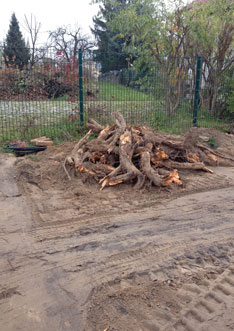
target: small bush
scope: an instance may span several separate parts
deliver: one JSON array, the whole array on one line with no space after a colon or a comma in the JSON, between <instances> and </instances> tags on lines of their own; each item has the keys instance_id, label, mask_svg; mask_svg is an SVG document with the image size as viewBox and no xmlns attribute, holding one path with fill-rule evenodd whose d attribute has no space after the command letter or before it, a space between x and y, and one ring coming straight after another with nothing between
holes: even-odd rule
<instances>
[{"instance_id":1,"label":"small bush","mask_svg":"<svg viewBox=\"0 0 234 331\"><path fill-rule=\"evenodd\" d=\"M20 99L24 100L47 99L54 99L67 95L70 97L74 97L78 95L78 83L79 85L78 66L67 65L65 70L64 66L51 66L48 64L38 64L31 69L20 70L14 67L8 67L0 70L0 99L5 100Z\"/></svg>"}]
</instances>

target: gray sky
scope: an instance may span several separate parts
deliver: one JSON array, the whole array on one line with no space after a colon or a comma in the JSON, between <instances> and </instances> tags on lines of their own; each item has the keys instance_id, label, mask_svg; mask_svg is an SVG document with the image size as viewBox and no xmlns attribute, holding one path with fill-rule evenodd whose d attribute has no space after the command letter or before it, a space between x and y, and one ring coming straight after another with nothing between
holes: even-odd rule
<instances>
[{"instance_id":1,"label":"gray sky","mask_svg":"<svg viewBox=\"0 0 234 331\"><path fill-rule=\"evenodd\" d=\"M45 0L9 0L2 3L0 14L0 42L5 38L9 28L10 19L13 12L15 12L17 18L20 24L21 31L27 40L27 35L21 24L24 22L24 15L26 14L29 19L31 14L36 16L38 22L42 23L40 38L40 42L45 42L48 35L47 31L56 29L57 27L65 25L73 25L78 24L85 33L91 34L89 27L92 25L92 17L98 12L98 5L90 5L90 0L69 0L65 1Z\"/></svg>"}]
</instances>

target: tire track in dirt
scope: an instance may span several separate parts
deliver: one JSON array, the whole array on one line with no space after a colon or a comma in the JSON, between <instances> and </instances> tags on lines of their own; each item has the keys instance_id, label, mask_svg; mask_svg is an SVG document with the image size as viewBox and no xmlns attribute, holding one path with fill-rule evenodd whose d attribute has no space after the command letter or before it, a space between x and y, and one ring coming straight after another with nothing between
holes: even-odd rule
<instances>
[{"instance_id":1,"label":"tire track in dirt","mask_svg":"<svg viewBox=\"0 0 234 331\"><path fill-rule=\"evenodd\" d=\"M211 237L219 236L218 241L232 239L232 235L233 229L228 220L222 220L221 217L208 222L203 220L203 214L197 215L198 211L193 209L192 205L187 205L186 209L179 212L176 218L181 221L177 221L170 216L174 207L170 208L170 203L168 210L165 208L158 212L152 211L150 217L140 215L130 214L117 222L117 219L113 219L109 226L114 223L115 225L110 232L103 233L97 225L96 229L87 225L87 235L81 237L78 226L77 235L71 235L70 229L67 234L66 229L63 229L64 235L60 238L56 237L56 251L53 247L53 241L47 241L46 235L48 228L44 234L44 238L43 247L38 248L42 258L48 258L48 261L56 263L56 267L61 267L66 271L78 272L85 271L98 285L100 281L104 282L119 276L120 273L133 272L138 268L141 270L148 269L152 264L152 260L157 265L175 251L179 252L184 250L188 244L195 247L200 245ZM233 204L229 197L230 201L226 201L227 207L226 213L232 213ZM65 253L68 257L68 264L64 263L61 257ZM208 204L203 209L204 214L212 207ZM114 247L121 241L126 244L124 246ZM76 260L79 259L79 267L75 269ZM188 233L188 239L184 240L184 233ZM193 240L191 241L190 233L193 233ZM219 199L217 203L221 204L223 200ZM186 219L187 212L189 216L187 222ZM214 212L220 214L213 207ZM158 244L151 244L158 241ZM90 265L87 261L93 262ZM158 213L163 215L158 217ZM74 223L73 225L73 234L74 232ZM195 217L196 221L192 222ZM199 237L201 233L203 237ZM115 253L116 250L120 252ZM135 218L134 222L131 221Z\"/></svg>"},{"instance_id":2,"label":"tire track in dirt","mask_svg":"<svg viewBox=\"0 0 234 331\"><path fill-rule=\"evenodd\" d=\"M163 216L156 218L154 223L153 219L140 217L144 230L150 230L145 232L144 238L148 243L139 248L113 254L106 260L102 263L89 268L89 275L92 281L93 287L105 286L110 287L124 279L139 278L143 278L147 283L153 280L157 282L183 279L184 270L191 274L199 272L212 275L214 271L225 268L234 263L233 226L233 199L230 191L226 197L223 190L216 191L216 196L220 197L215 204L211 203L213 198L207 194L201 196L201 200L210 200L203 208L193 210L186 203L186 198L184 202L186 207L182 212L178 211L175 219L172 217L168 219L168 215L172 212L173 208L168 212L162 213ZM113 328L113 330L135 330L134 327L141 327L141 330L156 330L161 331L169 319L171 323L167 330L184 330L193 331L194 320L188 324L187 329L183 326L184 320L199 319L199 309L207 307L205 300L201 300L200 305L196 302L196 307L191 308L191 312L186 310L183 317L178 320L182 323L173 324L178 319L176 315L168 313L164 314L156 310L148 316L144 316L144 311L140 312L139 306L136 310L131 311L131 316L128 315L129 324L132 328L125 329L121 323L121 328ZM190 287L190 301L200 293L200 288L197 292L196 287ZM131 228L133 237L137 221L136 219ZM189 196L189 200L195 200L196 206L196 195ZM107 317L106 322L106 326L111 325L110 321ZM200 330L208 330L206 323L205 328ZM181 205L177 199L177 207ZM126 220L124 224L129 224ZM185 302L181 304L187 306ZM113 311L113 315L118 313ZM125 237L122 235L123 242ZM172 227L168 226L173 223ZM151 244L157 242L159 244Z\"/></svg>"},{"instance_id":3,"label":"tire track in dirt","mask_svg":"<svg viewBox=\"0 0 234 331\"><path fill-rule=\"evenodd\" d=\"M101 297L105 303L106 298L114 298L109 303L110 307L118 302L120 311L116 313L116 308L108 309L109 315L118 313L122 323L111 322L111 319L104 315L102 322L103 327L109 326L108 330L127 330L138 330L177 331L218 331L222 330L227 331L233 329L234 321L233 314L234 298L234 264L221 269L220 274L211 272L212 280L206 277L209 273L209 268L203 275L198 283L199 284L184 282L178 291L175 283L172 289L173 295L177 298L173 306L177 308L171 310L164 306L160 300L154 304L154 298L149 301L146 308L143 304L141 308L141 297L136 296L136 300L140 300L140 304L132 309L132 302L126 294L127 300L123 301L124 291L113 291L113 287L121 287L123 282L128 284L123 286L130 290L130 296L134 296L134 291L139 291L139 285L143 288L144 298L147 297L147 286L152 289L158 280L156 276L153 282L150 283L150 277L152 281L152 273L143 272L142 274L138 273L118 280L120 282L114 282L101 286L99 290L95 293L96 298ZM163 286L163 292L166 297L169 297L168 288L161 284L170 283L174 281L176 273L169 280L165 278L164 282L158 282L158 287ZM88 320L93 313L97 320L99 326L97 314L95 314L95 307L99 304L94 300L93 306L88 315ZM191 270L187 265L187 271L198 277L199 270ZM229 313L226 319L227 325L224 325L223 315L225 311ZM101 293L103 288L107 288L107 296ZM91 330L100 330L92 325L88 324ZM177 273L178 278L183 279L182 275ZM186 258L182 262L187 263ZM165 268L161 270L165 273ZM125 327L129 325L132 327Z\"/></svg>"},{"instance_id":4,"label":"tire track in dirt","mask_svg":"<svg viewBox=\"0 0 234 331\"><path fill-rule=\"evenodd\" d=\"M116 200L118 195L111 195L108 189L107 196L110 194L110 203L107 198L103 205L99 205L100 199L90 207L90 200L72 198L58 190L45 192L30 184L29 197L30 205L33 209L33 218L25 221L25 227L16 219L17 229L14 233L13 222L11 231L4 230L6 255L2 254L1 280L4 287L2 293L8 289L17 289L11 297L2 297L3 313L1 319L6 330L10 330L10 323L15 326L20 323L25 329L42 330L95 330L102 331L109 326L110 330L151 330L162 331L166 327L177 330L184 329L183 320L188 324L188 331L197 322L200 329L208 323L201 314L208 309L207 315L217 318L218 310L210 309L209 295L224 299L217 307L229 307L229 299L233 296L231 286L233 279L231 274L224 274L224 278L218 280L224 270L234 263L233 189L229 188L182 197L178 199L155 204L157 197L145 198L135 204L130 201ZM199 188L206 189L202 177ZM194 286L194 279L200 280ZM15 237L20 244L14 242ZM228 322L229 314L225 320ZM208 183L212 181L210 176Z\"/></svg>"},{"instance_id":5,"label":"tire track in dirt","mask_svg":"<svg viewBox=\"0 0 234 331\"><path fill-rule=\"evenodd\" d=\"M159 331L173 331L182 330L186 331L219 330L233 330L229 325L224 326L222 316L226 310L232 310L234 306L234 265L232 265L213 281L209 281L203 282L203 286L198 286L194 285L185 287L178 291L178 295L186 296L187 294L190 298L190 301L186 308L182 309L180 312L180 318L172 323L168 323L166 327ZM234 325L234 318L232 321L232 325Z\"/></svg>"}]
</instances>

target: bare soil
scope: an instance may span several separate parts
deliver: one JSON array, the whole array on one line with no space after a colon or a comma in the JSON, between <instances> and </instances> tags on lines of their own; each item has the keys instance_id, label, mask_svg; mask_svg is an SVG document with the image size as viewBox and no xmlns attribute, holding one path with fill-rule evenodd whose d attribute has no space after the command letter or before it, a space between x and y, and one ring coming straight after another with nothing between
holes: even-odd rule
<instances>
[{"instance_id":1,"label":"bare soil","mask_svg":"<svg viewBox=\"0 0 234 331\"><path fill-rule=\"evenodd\" d=\"M179 171L184 184L182 188L158 189L135 191L130 184L108 187L100 192L97 183L84 174L80 174L69 183L63 170L62 162L72 149L75 143L65 143L34 156L19 158L4 154L0 155L0 324L2 331L75 330L121 331L142 330L171 331L175 330L202 331L234 330L234 189L234 167L224 167L225 163L213 168L214 173ZM217 151L234 157L234 137L214 130L196 129L195 136L215 139Z\"/></svg>"}]
</instances>

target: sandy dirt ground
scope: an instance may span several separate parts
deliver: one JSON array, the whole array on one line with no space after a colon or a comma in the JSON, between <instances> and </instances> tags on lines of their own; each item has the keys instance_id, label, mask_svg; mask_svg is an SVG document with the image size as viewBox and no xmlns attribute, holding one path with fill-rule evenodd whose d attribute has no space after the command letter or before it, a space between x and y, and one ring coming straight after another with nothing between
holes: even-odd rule
<instances>
[{"instance_id":1,"label":"sandy dirt ground","mask_svg":"<svg viewBox=\"0 0 234 331\"><path fill-rule=\"evenodd\" d=\"M67 330L78 331L147 331L183 331L228 331L234 328L234 167L214 167L215 174L181 172L184 187L179 188L137 192L128 184L99 191L96 184L90 182L88 177L81 175L69 183L62 171L61 163L72 144L63 144L36 156L20 158L5 154L0 155L0 331L22 330L27 331ZM220 151L225 149L233 155L231 139L228 144L220 146Z\"/></svg>"}]
</instances>

